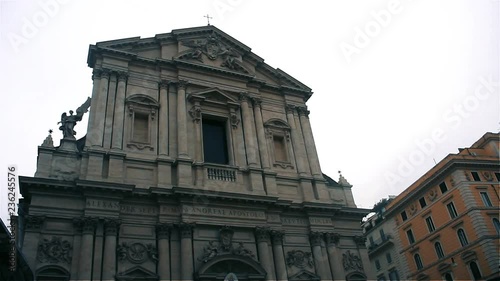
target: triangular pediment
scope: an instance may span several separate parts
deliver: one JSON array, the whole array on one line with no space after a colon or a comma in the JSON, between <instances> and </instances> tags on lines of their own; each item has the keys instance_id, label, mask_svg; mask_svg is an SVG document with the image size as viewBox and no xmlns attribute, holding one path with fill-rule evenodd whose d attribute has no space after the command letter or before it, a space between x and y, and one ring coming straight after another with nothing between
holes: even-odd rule
<instances>
[{"instance_id":1,"label":"triangular pediment","mask_svg":"<svg viewBox=\"0 0 500 281\"><path fill-rule=\"evenodd\" d=\"M289 278L290 281L297 281L314 280L320 280L319 276L311 272L304 270L302 270L291 276Z\"/></svg>"},{"instance_id":2,"label":"triangular pediment","mask_svg":"<svg viewBox=\"0 0 500 281\"><path fill-rule=\"evenodd\" d=\"M203 102L216 103L226 105L230 105L239 106L238 100L233 97L229 94L224 92L217 88L210 88L198 92L192 93L188 96L188 100L198 100Z\"/></svg>"},{"instance_id":3,"label":"triangular pediment","mask_svg":"<svg viewBox=\"0 0 500 281\"><path fill-rule=\"evenodd\" d=\"M140 266L136 266L127 270L116 275L116 279L119 281L124 280L136 280L151 281L155 281L159 279L159 276L152 272Z\"/></svg>"},{"instance_id":4,"label":"triangular pediment","mask_svg":"<svg viewBox=\"0 0 500 281\"><path fill-rule=\"evenodd\" d=\"M274 68L265 63L261 57L251 52L250 48L214 26L206 26L174 30L170 33L159 34L154 37L148 38L135 37L101 42L90 46L88 61L89 67L94 67L97 59L107 53L114 59L121 58L125 60L158 65L188 69L221 75L234 76L260 86L267 86L285 93L296 93L304 95L306 99L312 94L311 89L279 68Z\"/></svg>"}]
</instances>

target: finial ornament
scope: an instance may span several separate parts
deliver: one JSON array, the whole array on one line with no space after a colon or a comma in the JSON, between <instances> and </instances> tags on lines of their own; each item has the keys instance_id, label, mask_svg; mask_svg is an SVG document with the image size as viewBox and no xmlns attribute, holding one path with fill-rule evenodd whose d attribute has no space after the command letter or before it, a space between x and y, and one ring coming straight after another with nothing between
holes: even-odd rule
<instances>
[{"instance_id":1,"label":"finial ornament","mask_svg":"<svg viewBox=\"0 0 500 281\"><path fill-rule=\"evenodd\" d=\"M70 115L68 116L65 111L61 116L61 121L56 124L60 124L62 125L58 128L63 132L63 139L66 139L75 140L75 137L76 133L73 129L77 122L82 120L84 113L88 112L88 108L89 108L91 103L91 99L89 96L86 101L77 109L76 110L76 115L73 115L73 111L71 110L69 111Z\"/></svg>"},{"instance_id":2,"label":"finial ornament","mask_svg":"<svg viewBox=\"0 0 500 281\"><path fill-rule=\"evenodd\" d=\"M210 19L214 19L208 15L210 14L208 14L203 17L207 18L207 25L210 26Z\"/></svg>"}]
</instances>

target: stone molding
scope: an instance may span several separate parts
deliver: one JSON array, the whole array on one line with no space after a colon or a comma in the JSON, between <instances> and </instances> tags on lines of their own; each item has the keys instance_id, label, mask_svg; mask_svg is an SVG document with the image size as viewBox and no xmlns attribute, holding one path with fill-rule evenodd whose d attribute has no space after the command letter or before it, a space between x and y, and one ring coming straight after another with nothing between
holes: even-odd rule
<instances>
[{"instance_id":1,"label":"stone molding","mask_svg":"<svg viewBox=\"0 0 500 281\"><path fill-rule=\"evenodd\" d=\"M323 239L323 233L321 232L315 231L311 231L309 235L311 244L313 246L321 246L321 243Z\"/></svg>"},{"instance_id":2,"label":"stone molding","mask_svg":"<svg viewBox=\"0 0 500 281\"><path fill-rule=\"evenodd\" d=\"M256 227L255 229L255 233L256 239L258 243L263 242L269 243L270 241L270 233L271 231L269 227Z\"/></svg>"}]
</instances>

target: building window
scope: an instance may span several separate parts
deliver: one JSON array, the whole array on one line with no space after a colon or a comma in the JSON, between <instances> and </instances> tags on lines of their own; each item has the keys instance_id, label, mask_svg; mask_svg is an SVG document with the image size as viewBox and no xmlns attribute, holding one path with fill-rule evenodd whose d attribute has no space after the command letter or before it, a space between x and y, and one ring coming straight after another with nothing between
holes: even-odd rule
<instances>
[{"instance_id":1,"label":"building window","mask_svg":"<svg viewBox=\"0 0 500 281\"><path fill-rule=\"evenodd\" d=\"M423 264L420 256L418 253L414 255L414 260L418 271L419 270L423 268Z\"/></svg>"},{"instance_id":2,"label":"building window","mask_svg":"<svg viewBox=\"0 0 500 281\"><path fill-rule=\"evenodd\" d=\"M472 262L470 262L469 266L473 279L474 280L478 280L482 279L482 275L476 262L474 261Z\"/></svg>"},{"instance_id":3,"label":"building window","mask_svg":"<svg viewBox=\"0 0 500 281\"><path fill-rule=\"evenodd\" d=\"M407 230L406 232L408 239L409 243L411 244L415 243L415 239L413 233L411 229Z\"/></svg>"},{"instance_id":4,"label":"building window","mask_svg":"<svg viewBox=\"0 0 500 281\"><path fill-rule=\"evenodd\" d=\"M391 264L392 262L392 257L390 253L386 253L386 259L388 264Z\"/></svg>"},{"instance_id":5,"label":"building window","mask_svg":"<svg viewBox=\"0 0 500 281\"><path fill-rule=\"evenodd\" d=\"M381 265L379 260L375 260L375 266L377 271L381 269Z\"/></svg>"},{"instance_id":6,"label":"building window","mask_svg":"<svg viewBox=\"0 0 500 281\"><path fill-rule=\"evenodd\" d=\"M454 281L453 277L452 277L451 273L446 273L443 277L445 281Z\"/></svg>"},{"instance_id":7,"label":"building window","mask_svg":"<svg viewBox=\"0 0 500 281\"><path fill-rule=\"evenodd\" d=\"M493 218L493 223L495 227L497 234L500 234L500 222L497 218Z\"/></svg>"},{"instance_id":8,"label":"building window","mask_svg":"<svg viewBox=\"0 0 500 281\"><path fill-rule=\"evenodd\" d=\"M386 240L386 236L383 229L381 229L379 230L380 236L382 241L385 241Z\"/></svg>"},{"instance_id":9,"label":"building window","mask_svg":"<svg viewBox=\"0 0 500 281\"><path fill-rule=\"evenodd\" d=\"M474 181L481 181L481 180L478 173L476 172L471 172L472 178L473 176Z\"/></svg>"},{"instance_id":10,"label":"building window","mask_svg":"<svg viewBox=\"0 0 500 281\"><path fill-rule=\"evenodd\" d=\"M386 281L386 279L384 275L380 275L379 277L378 275L377 281Z\"/></svg>"},{"instance_id":11,"label":"building window","mask_svg":"<svg viewBox=\"0 0 500 281\"><path fill-rule=\"evenodd\" d=\"M390 281L399 281L399 276L397 270L391 270L389 273L389 277Z\"/></svg>"},{"instance_id":12,"label":"building window","mask_svg":"<svg viewBox=\"0 0 500 281\"><path fill-rule=\"evenodd\" d=\"M369 236L368 240L369 239L370 246L374 246L375 245L374 240L372 236Z\"/></svg>"},{"instance_id":13,"label":"building window","mask_svg":"<svg viewBox=\"0 0 500 281\"><path fill-rule=\"evenodd\" d=\"M283 136L278 136L274 135L273 138L274 149L275 155L275 160L278 162L288 162L288 156L286 150L285 141Z\"/></svg>"},{"instance_id":14,"label":"building window","mask_svg":"<svg viewBox=\"0 0 500 281\"><path fill-rule=\"evenodd\" d=\"M440 259L444 257L444 252L442 246L440 242L436 242L434 245L434 246L438 259Z\"/></svg>"},{"instance_id":15,"label":"building window","mask_svg":"<svg viewBox=\"0 0 500 281\"><path fill-rule=\"evenodd\" d=\"M495 176L498 182L499 181L500 183L500 173L499 172L495 172Z\"/></svg>"},{"instance_id":16,"label":"building window","mask_svg":"<svg viewBox=\"0 0 500 281\"><path fill-rule=\"evenodd\" d=\"M278 166L285 169L288 168L293 168L291 156L290 131L290 127L287 123L282 120L278 119L272 119L267 121L264 125L266 129L266 134L268 138L268 144L269 152L273 162L273 166L277 167Z\"/></svg>"},{"instance_id":17,"label":"building window","mask_svg":"<svg viewBox=\"0 0 500 281\"><path fill-rule=\"evenodd\" d=\"M132 141L136 142L145 143L149 143L149 114L142 113L138 112L135 112L133 118L133 132Z\"/></svg>"},{"instance_id":18,"label":"building window","mask_svg":"<svg viewBox=\"0 0 500 281\"><path fill-rule=\"evenodd\" d=\"M431 232L435 231L435 227L433 222L432 217L428 216L430 217L428 217L425 219L429 232Z\"/></svg>"},{"instance_id":19,"label":"building window","mask_svg":"<svg viewBox=\"0 0 500 281\"><path fill-rule=\"evenodd\" d=\"M445 182L441 182L443 183L439 184L439 188L440 188L442 194L443 194L448 191L448 190L447 186Z\"/></svg>"},{"instance_id":20,"label":"building window","mask_svg":"<svg viewBox=\"0 0 500 281\"><path fill-rule=\"evenodd\" d=\"M400 215L401 215L402 220L405 221L407 220L407 215L405 211L402 211Z\"/></svg>"},{"instance_id":21,"label":"building window","mask_svg":"<svg viewBox=\"0 0 500 281\"><path fill-rule=\"evenodd\" d=\"M453 203L454 202L451 202L446 205L447 207L448 213L449 211L450 216L452 219L458 216L456 209Z\"/></svg>"},{"instance_id":22,"label":"building window","mask_svg":"<svg viewBox=\"0 0 500 281\"><path fill-rule=\"evenodd\" d=\"M492 207L493 206L491 202L487 193L488 192L480 192L480 195L483 202L485 206L490 207Z\"/></svg>"},{"instance_id":23,"label":"building window","mask_svg":"<svg viewBox=\"0 0 500 281\"><path fill-rule=\"evenodd\" d=\"M463 229L459 229L457 232L457 235L459 240L462 247L468 245L468 241L466 235L465 236L465 231Z\"/></svg>"},{"instance_id":24,"label":"building window","mask_svg":"<svg viewBox=\"0 0 500 281\"><path fill-rule=\"evenodd\" d=\"M423 208L427 205L426 201L424 197L421 197L419 200L419 201L421 208Z\"/></svg>"},{"instance_id":25,"label":"building window","mask_svg":"<svg viewBox=\"0 0 500 281\"><path fill-rule=\"evenodd\" d=\"M224 121L208 119L203 118L202 122L204 158L204 162L208 163L225 164L225 165L229 164L229 160L227 142L226 125Z\"/></svg>"}]
</instances>

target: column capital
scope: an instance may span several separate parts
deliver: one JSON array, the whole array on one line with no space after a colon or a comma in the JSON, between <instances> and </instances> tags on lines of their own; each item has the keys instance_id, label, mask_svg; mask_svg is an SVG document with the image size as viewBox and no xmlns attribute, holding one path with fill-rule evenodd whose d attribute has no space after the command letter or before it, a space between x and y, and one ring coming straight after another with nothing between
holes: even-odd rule
<instances>
[{"instance_id":1,"label":"column capital","mask_svg":"<svg viewBox=\"0 0 500 281\"><path fill-rule=\"evenodd\" d=\"M38 232L40 231L44 221L45 221L45 216L37 216L29 215L24 218L26 227L26 230L34 231Z\"/></svg>"},{"instance_id":2,"label":"column capital","mask_svg":"<svg viewBox=\"0 0 500 281\"><path fill-rule=\"evenodd\" d=\"M119 219L107 218L104 221L104 230L105 236L116 236L120 226L121 222Z\"/></svg>"},{"instance_id":3,"label":"column capital","mask_svg":"<svg viewBox=\"0 0 500 281\"><path fill-rule=\"evenodd\" d=\"M264 242L269 243L270 241L270 233L271 231L269 227L256 227L255 230L256 239L258 243L260 242Z\"/></svg>"},{"instance_id":4,"label":"column capital","mask_svg":"<svg viewBox=\"0 0 500 281\"><path fill-rule=\"evenodd\" d=\"M284 234L285 236L285 231L281 230L272 230L271 233L272 241L274 245L282 245Z\"/></svg>"},{"instance_id":5,"label":"column capital","mask_svg":"<svg viewBox=\"0 0 500 281\"><path fill-rule=\"evenodd\" d=\"M179 89L183 89L186 90L187 86L190 84L188 80L180 79L177 82L177 86Z\"/></svg>"},{"instance_id":6,"label":"column capital","mask_svg":"<svg viewBox=\"0 0 500 281\"><path fill-rule=\"evenodd\" d=\"M108 69L102 69L101 74L101 78L108 79L109 79L110 76L112 71Z\"/></svg>"},{"instance_id":7,"label":"column capital","mask_svg":"<svg viewBox=\"0 0 500 281\"><path fill-rule=\"evenodd\" d=\"M296 110L296 106L291 104L286 104L286 113L289 114L289 113L294 114Z\"/></svg>"},{"instance_id":8,"label":"column capital","mask_svg":"<svg viewBox=\"0 0 500 281\"><path fill-rule=\"evenodd\" d=\"M162 79L159 83L160 90L161 89L168 89L168 87L170 83L170 81L165 79Z\"/></svg>"},{"instance_id":9,"label":"column capital","mask_svg":"<svg viewBox=\"0 0 500 281\"><path fill-rule=\"evenodd\" d=\"M321 232L315 231L311 231L309 235L311 244L313 246L321 246L321 244L323 237L323 233Z\"/></svg>"},{"instance_id":10,"label":"column capital","mask_svg":"<svg viewBox=\"0 0 500 281\"><path fill-rule=\"evenodd\" d=\"M299 116L303 116L308 117L310 112L307 108L306 106L301 106L303 107L297 107L297 109Z\"/></svg>"},{"instance_id":11,"label":"column capital","mask_svg":"<svg viewBox=\"0 0 500 281\"><path fill-rule=\"evenodd\" d=\"M258 97L255 97L251 98L251 99L253 103L254 107L258 107L261 108L262 104L262 99Z\"/></svg>"},{"instance_id":12,"label":"column capital","mask_svg":"<svg viewBox=\"0 0 500 281\"><path fill-rule=\"evenodd\" d=\"M128 77L128 73L123 71L121 71L117 73L118 79L119 82L123 81L123 82L127 81Z\"/></svg>"},{"instance_id":13,"label":"column capital","mask_svg":"<svg viewBox=\"0 0 500 281\"><path fill-rule=\"evenodd\" d=\"M245 92L241 92L239 95L239 100L242 102L249 102L250 100L250 96L249 94Z\"/></svg>"},{"instance_id":14,"label":"column capital","mask_svg":"<svg viewBox=\"0 0 500 281\"><path fill-rule=\"evenodd\" d=\"M354 238L353 239L357 246L361 246L365 247L366 243L366 237L357 235L352 237Z\"/></svg>"},{"instance_id":15,"label":"column capital","mask_svg":"<svg viewBox=\"0 0 500 281\"><path fill-rule=\"evenodd\" d=\"M102 71L101 69L93 69L92 76L92 80L99 79L100 79Z\"/></svg>"},{"instance_id":16,"label":"column capital","mask_svg":"<svg viewBox=\"0 0 500 281\"><path fill-rule=\"evenodd\" d=\"M79 218L75 218L73 221L76 228L81 228L82 234L94 234L94 232L98 222L98 218L88 217L83 217Z\"/></svg>"},{"instance_id":17,"label":"column capital","mask_svg":"<svg viewBox=\"0 0 500 281\"><path fill-rule=\"evenodd\" d=\"M157 238L160 239L169 239L171 230L173 227L173 225L168 223L160 223L156 225L156 230Z\"/></svg>"},{"instance_id":18,"label":"column capital","mask_svg":"<svg viewBox=\"0 0 500 281\"><path fill-rule=\"evenodd\" d=\"M340 234L336 233L325 233L325 237L327 245L337 245L340 239Z\"/></svg>"},{"instance_id":19,"label":"column capital","mask_svg":"<svg viewBox=\"0 0 500 281\"><path fill-rule=\"evenodd\" d=\"M195 226L195 224L193 223L185 223L183 222L178 225L180 232L181 238L192 238L192 233Z\"/></svg>"}]
</instances>

